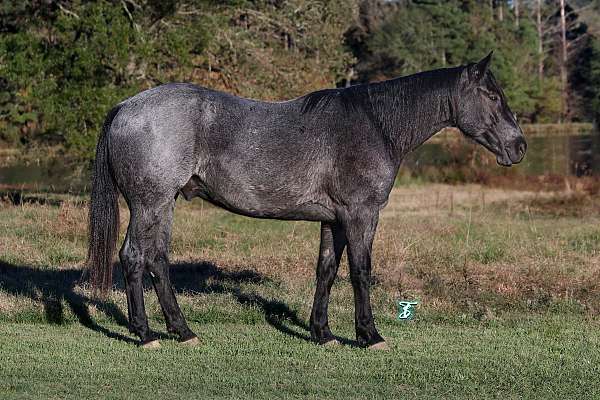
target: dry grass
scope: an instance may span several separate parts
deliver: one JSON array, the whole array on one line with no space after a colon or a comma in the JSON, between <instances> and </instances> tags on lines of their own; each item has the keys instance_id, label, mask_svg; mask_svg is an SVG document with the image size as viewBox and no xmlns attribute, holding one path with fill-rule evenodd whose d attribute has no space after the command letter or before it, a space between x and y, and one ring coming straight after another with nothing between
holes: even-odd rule
<instances>
[{"instance_id":1,"label":"dry grass","mask_svg":"<svg viewBox=\"0 0 600 400\"><path fill-rule=\"evenodd\" d=\"M399 298L418 298L425 312L462 315L479 319L499 318L511 312L572 312L592 315L600 310L600 200L581 192L537 192L495 189L478 186L425 185L396 188L383 212L374 248L374 304L380 314L393 318L395 300ZM318 244L319 226L314 223L255 220L230 214L199 201L188 203L180 201L176 210L172 248L172 260L176 286L181 290L183 307L201 319L210 318L222 306L231 312L239 300L234 297L246 288L265 298L278 298L306 317L310 309ZM74 282L75 278L65 272L83 268L86 252L86 210L78 201L68 200L58 205L26 204L15 206L5 201L0 208L0 261L13 272L0 283L0 315L9 320L42 312L38 309L49 305L41 299L63 296L59 282ZM334 293L332 308L335 312L352 315L352 292L346 269L343 265ZM52 283L48 292L36 271L63 272L46 276ZM148 300L149 313L160 319L158 304L152 295ZM124 310L122 292L116 290L110 297ZM122 213L122 233L127 222L128 214L125 208ZM76 292L87 296L86 289L80 288Z\"/></svg>"}]
</instances>

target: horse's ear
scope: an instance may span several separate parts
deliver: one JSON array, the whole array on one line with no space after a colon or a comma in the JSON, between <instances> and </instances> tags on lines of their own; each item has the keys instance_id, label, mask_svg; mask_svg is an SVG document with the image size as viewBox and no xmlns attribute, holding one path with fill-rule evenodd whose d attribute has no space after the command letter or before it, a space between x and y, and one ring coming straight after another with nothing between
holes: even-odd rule
<instances>
[{"instance_id":1,"label":"horse's ear","mask_svg":"<svg viewBox=\"0 0 600 400\"><path fill-rule=\"evenodd\" d=\"M493 51L491 51L487 56L477 63L473 64L469 67L469 76L471 81L475 82L481 80L485 75L488 69L491 62Z\"/></svg>"}]
</instances>

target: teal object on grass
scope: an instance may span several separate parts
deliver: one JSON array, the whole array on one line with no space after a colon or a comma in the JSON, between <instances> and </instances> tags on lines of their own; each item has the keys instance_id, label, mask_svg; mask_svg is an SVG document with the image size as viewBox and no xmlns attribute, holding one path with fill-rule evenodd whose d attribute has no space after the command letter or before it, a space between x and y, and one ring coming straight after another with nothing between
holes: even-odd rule
<instances>
[{"instance_id":1,"label":"teal object on grass","mask_svg":"<svg viewBox=\"0 0 600 400\"><path fill-rule=\"evenodd\" d=\"M398 302L399 310L398 319L402 321L412 320L414 318L415 312L416 312L415 307L418 303L418 301L400 301Z\"/></svg>"}]
</instances>

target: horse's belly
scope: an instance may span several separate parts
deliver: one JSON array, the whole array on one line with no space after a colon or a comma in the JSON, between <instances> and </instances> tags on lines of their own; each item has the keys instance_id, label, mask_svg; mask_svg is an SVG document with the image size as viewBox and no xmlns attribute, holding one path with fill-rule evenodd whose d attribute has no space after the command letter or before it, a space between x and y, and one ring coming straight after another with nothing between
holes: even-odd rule
<instances>
[{"instance_id":1,"label":"horse's belly","mask_svg":"<svg viewBox=\"0 0 600 400\"><path fill-rule=\"evenodd\" d=\"M250 217L289 220L330 221L335 220L335 213L330 204L326 201L318 199L313 196L295 196L287 192L279 190L270 190L263 188L246 188L242 185L236 185L231 183L220 185L209 185L198 176L194 175L180 191L187 201L195 197L199 197L229 211Z\"/></svg>"}]
</instances>

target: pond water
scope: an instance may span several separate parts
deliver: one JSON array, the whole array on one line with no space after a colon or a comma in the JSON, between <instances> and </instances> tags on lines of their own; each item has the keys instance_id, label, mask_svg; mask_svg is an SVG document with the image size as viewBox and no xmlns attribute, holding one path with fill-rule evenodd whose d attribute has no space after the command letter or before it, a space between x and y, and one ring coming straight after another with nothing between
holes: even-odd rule
<instances>
[{"instance_id":1,"label":"pond water","mask_svg":"<svg viewBox=\"0 0 600 400\"><path fill-rule=\"evenodd\" d=\"M425 144L407 157L404 166L416 174L432 168L449 168L458 164L465 164L466 159L472 168L485 168L486 173L493 174L536 176L549 174L567 176L579 176L600 175L600 132L593 132L588 134L565 136L536 136L527 138L528 146L527 154L521 163L510 168L503 168L496 165L495 156L480 146L462 139L449 143L445 140Z\"/></svg>"},{"instance_id":2,"label":"pond water","mask_svg":"<svg viewBox=\"0 0 600 400\"><path fill-rule=\"evenodd\" d=\"M32 162L23 162L13 163L6 166L0 166L0 186L12 190L64 192L75 193L85 192L89 185L89 178L90 174L85 165L74 165L71 163L67 164L58 159Z\"/></svg>"},{"instance_id":3,"label":"pond water","mask_svg":"<svg viewBox=\"0 0 600 400\"><path fill-rule=\"evenodd\" d=\"M463 139L441 137L431 143L427 143L408 156L404 163L403 168L410 170L413 175L427 174L427 171L446 169L451 171L457 169L460 164L462 168L483 169L489 174L544 175L548 174L581 176L588 175L600 175L600 132L590 134L563 136L528 137L528 152L522 163L511 168L501 168L495 164L495 158L481 147ZM66 192L76 193L84 191L89 188L89 172L84 165L70 165L58 160L30 163L19 163L0 167L0 187L11 190ZM440 135L449 135L452 133L444 133Z\"/></svg>"}]
</instances>

